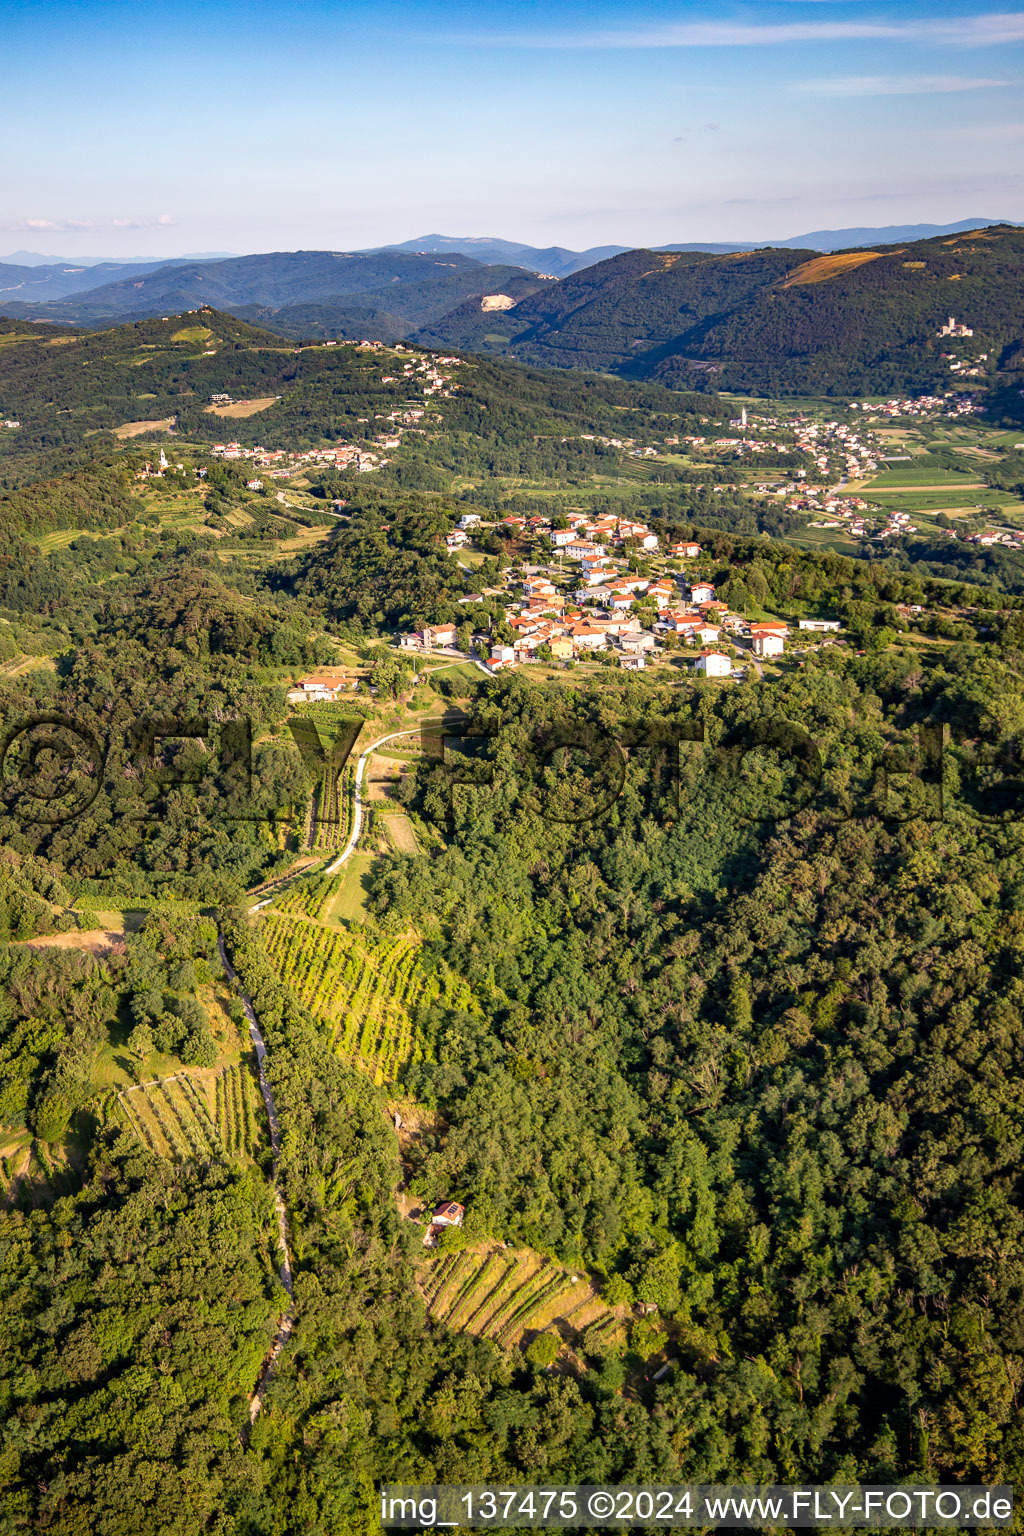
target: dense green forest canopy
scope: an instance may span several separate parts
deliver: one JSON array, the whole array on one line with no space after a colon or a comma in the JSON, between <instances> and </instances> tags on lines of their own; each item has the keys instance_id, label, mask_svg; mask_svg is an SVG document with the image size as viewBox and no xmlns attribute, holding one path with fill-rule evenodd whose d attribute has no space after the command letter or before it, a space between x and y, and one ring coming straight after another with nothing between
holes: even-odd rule
<instances>
[{"instance_id":1,"label":"dense green forest canopy","mask_svg":"<svg viewBox=\"0 0 1024 1536\"><path fill-rule=\"evenodd\" d=\"M678 1323L702 1402L758 1397L764 1461L745 1465L752 1479L817 1464L828 1477L871 1464L903 1477L920 1456L948 1469L1007 1467L1017 1433L1009 1385L993 1407L994 1382L1014 1380L1021 1230L1017 1109L1021 825L979 822L978 802L951 807L940 823L878 793L882 740L894 723L909 733L924 716L946 722L960 741L949 771L966 780L976 743L1014 754L1020 714L1001 719L1008 692L1020 703L1016 650L982 663L965 647L926 682L887 660L816 664L781 688L656 702L634 685L614 704L605 690L581 689L564 700L567 720L626 741L657 720L704 721L707 745L748 735L767 717L797 722L811 732L825 762L820 794L803 811L776 753L757 750L737 778L715 751L685 759L677 790L631 753L625 788L608 815L580 824L538 815L535 783L522 769L552 701L524 682L494 688L478 714L494 766L486 787L453 789L435 769L420 784L423 812L448 830L441 860L396 861L377 878L378 917L386 924L425 923L436 950L480 991L484 1016L432 1014L422 1022L435 1041L436 1066L413 1069L409 1086L443 1110L446 1132L424 1150L416 1173L425 1192L456 1189L494 1229L603 1267L620 1295L651 1301ZM564 781L545 802L556 815ZM922 1377L925 1359L946 1364Z\"/></svg>"},{"instance_id":2,"label":"dense green forest canopy","mask_svg":"<svg viewBox=\"0 0 1024 1536\"><path fill-rule=\"evenodd\" d=\"M396 629L444 619L502 623L498 569L529 554L509 534L471 564L448 555L445 537L463 508L512 495L540 507L544 489L618 460L596 438L675 434L728 420L728 403L595 376L464 361L437 436L380 477L316 470L304 511L248 487L246 468L205 454L218 418L180 439L167 477L140 479L153 445L119 454L92 426L177 409L197 424L218 385L283 400L231 429L301 446L406 399L373 352L290 348L235 319L207 313L204 339L173 340L177 319L91 336L14 340L5 356L30 438L8 456L0 572L0 1126L4 1135L0 1205L0 1525L30 1530L289 1536L373 1532L380 1481L542 1482L1019 1481L1024 1338L1022 1050L1024 629L1019 553L957 544L868 561L792 547L779 512L740 492L727 467L681 485L638 480L637 502L663 535L701 543L700 571L730 605L839 616L852 644L805 653L779 673L720 686L678 669L657 680L601 668L487 679L460 669L405 689L404 659L383 645ZM404 763L389 810L409 820L418 852L360 853L360 906L332 929L378 953L415 935L423 981L408 1018L417 1047L386 1084L339 1054L334 1030L280 977L253 894L298 863L315 774L287 730L289 680L343 655L378 680L335 712L380 732L444 716L472 750ZM432 1320L421 1296L422 1234L395 1198L464 1201L467 1224L439 1252L507 1242L590 1280L620 1325L618 1343L596 1328L542 1350L509 1348ZM275 1169L239 995L223 968L218 930L259 1019L281 1134ZM227 1081L250 1088L249 1142L184 1119L187 1093L224 1108ZM86 733L35 759L26 721L55 715ZM293 1324L253 1424L249 1402L285 1311ZM131 1128L145 1098L177 1153L162 1157ZM293 1298L282 1287L275 1187L289 1212ZM1014 454L982 471L1018 484ZM416 1128L399 1150L395 1112ZM82 419L45 438L65 408ZM18 774L35 763L32 804Z\"/></svg>"}]
</instances>

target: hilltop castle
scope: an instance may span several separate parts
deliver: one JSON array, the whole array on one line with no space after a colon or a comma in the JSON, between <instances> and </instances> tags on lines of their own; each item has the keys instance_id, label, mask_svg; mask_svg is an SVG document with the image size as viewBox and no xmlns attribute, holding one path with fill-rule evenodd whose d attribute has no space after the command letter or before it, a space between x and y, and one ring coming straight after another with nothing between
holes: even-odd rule
<instances>
[{"instance_id":1,"label":"hilltop castle","mask_svg":"<svg viewBox=\"0 0 1024 1536\"><path fill-rule=\"evenodd\" d=\"M941 327L937 335L941 337L973 337L973 330L962 323L958 323L953 316L949 316L948 323Z\"/></svg>"}]
</instances>

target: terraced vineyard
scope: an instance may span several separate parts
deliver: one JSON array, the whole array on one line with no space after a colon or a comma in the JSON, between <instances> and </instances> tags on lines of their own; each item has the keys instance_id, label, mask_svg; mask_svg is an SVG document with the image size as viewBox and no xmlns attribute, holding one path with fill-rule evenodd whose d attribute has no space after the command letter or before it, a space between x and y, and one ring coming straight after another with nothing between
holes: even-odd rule
<instances>
[{"instance_id":1,"label":"terraced vineyard","mask_svg":"<svg viewBox=\"0 0 1024 1536\"><path fill-rule=\"evenodd\" d=\"M421 1271L420 1284L430 1317L452 1329L489 1337L505 1347L523 1342L524 1336L551 1327L572 1341L586 1332L589 1342L602 1337L610 1340L623 1334L623 1322L602 1302L585 1276L577 1275L529 1250L493 1249L487 1252L466 1249L454 1254L437 1256Z\"/></svg>"},{"instance_id":2,"label":"terraced vineyard","mask_svg":"<svg viewBox=\"0 0 1024 1536\"><path fill-rule=\"evenodd\" d=\"M209 1109L204 1092L187 1073L182 1073L142 1087L118 1092L110 1110L111 1115L132 1129L145 1146L159 1156L175 1159L218 1159L224 1156L225 1147Z\"/></svg>"},{"instance_id":3,"label":"terraced vineyard","mask_svg":"<svg viewBox=\"0 0 1024 1536\"><path fill-rule=\"evenodd\" d=\"M408 1063L423 1059L424 1043L414 1037L411 1012L422 999L439 995L440 986L417 965L419 944L406 936L374 943L363 937L331 930L275 910L262 915L261 928L269 959L280 976L306 1007L332 1025L332 1038L340 1054L383 1083L397 1080ZM453 983L451 990L465 1008L473 1005L467 989Z\"/></svg>"}]
</instances>

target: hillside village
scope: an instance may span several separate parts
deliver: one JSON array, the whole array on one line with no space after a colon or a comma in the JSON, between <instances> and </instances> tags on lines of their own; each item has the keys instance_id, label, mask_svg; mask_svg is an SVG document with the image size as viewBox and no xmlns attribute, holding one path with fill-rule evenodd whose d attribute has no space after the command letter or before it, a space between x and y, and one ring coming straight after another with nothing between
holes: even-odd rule
<instances>
[{"instance_id":1,"label":"hillside village","mask_svg":"<svg viewBox=\"0 0 1024 1536\"><path fill-rule=\"evenodd\" d=\"M731 651L742 661L757 663L783 654L790 627L782 621L751 622L717 599L714 586L699 574L701 545L691 542L674 543L662 552L659 537L646 524L608 516L592 519L573 513L561 520L569 526L555 528L543 517L508 516L496 524L486 524L478 514L466 513L446 541L454 554L494 527L502 527L521 541L530 540L539 558L503 573L504 586L458 600L465 605L482 602L487 595L505 599L507 638L473 635L472 652L491 673L531 662L569 661L603 652L625 670L640 671L667 648L696 646L695 670L709 676L731 676L735 670ZM411 652L455 649L459 626L449 621L400 635L399 648ZM840 630L839 620L824 617L799 619L800 630L831 634ZM635 566L656 567L653 574L642 574Z\"/></svg>"},{"instance_id":2,"label":"hillside village","mask_svg":"<svg viewBox=\"0 0 1024 1536\"><path fill-rule=\"evenodd\" d=\"M212 444L211 453L216 457L231 461L249 461L256 467L267 470L271 478L286 478L305 468L324 467L368 473L383 468L392 461L385 454L398 448L407 432L423 432L426 407L407 404L401 408L375 415L372 425L369 418L361 418L373 447L352 443L342 443L300 451L269 449L262 445L243 446L238 441ZM458 386L450 371L462 364L459 358L434 354L413 353L399 343L388 350L396 355L399 372L382 374L380 384L406 383L425 401L451 398ZM209 409L222 409L238 403L230 395L219 393L211 396ZM357 350L382 351L381 343L362 341ZM334 347L338 343L326 342L323 347Z\"/></svg>"},{"instance_id":3,"label":"hillside village","mask_svg":"<svg viewBox=\"0 0 1024 1536\"><path fill-rule=\"evenodd\" d=\"M739 677L783 656L794 639L787 624L765 613L754 619L731 611L705 577L699 544L669 545L645 522L632 517L571 510L550 516L465 511L447 537L448 552L468 569L495 553L495 533L513 558L482 592L458 599L467 616L397 636L402 652L443 652L468 658L489 673L533 663L572 663L584 657L639 672L674 650L689 656L697 673L722 678ZM872 482L913 458L902 445L902 429L885 424L956 422L980 409L975 396L951 392L852 402L833 416L765 404L742 406L726 429L706 418L708 430L623 437L582 431L576 438L613 453L622 465L637 460L657 478L659 465L694 467L710 477L710 494L747 492L806 519L806 527L878 544L919 532L912 512L872 495ZM260 492L266 479L284 481L301 494L310 474L326 469L362 475L401 463L403 444L444 429L444 405L460 388L455 372L468 362L451 355L365 341L356 346L379 361L381 385L402 386L406 397L356 422L364 430L358 439L293 450L228 442L212 445L213 458L244 461L256 471L246 488ZM1011 528L960 528L938 522L926 531L949 540L1024 548L1024 532ZM806 643L836 643L838 617L808 614L796 622ZM472 607L495 598L505 617L473 634ZM248 405L220 392L206 409L229 413L232 405ZM316 697L325 697L351 684L327 685L315 679ZM344 517L348 502L336 498L333 515Z\"/></svg>"}]
</instances>

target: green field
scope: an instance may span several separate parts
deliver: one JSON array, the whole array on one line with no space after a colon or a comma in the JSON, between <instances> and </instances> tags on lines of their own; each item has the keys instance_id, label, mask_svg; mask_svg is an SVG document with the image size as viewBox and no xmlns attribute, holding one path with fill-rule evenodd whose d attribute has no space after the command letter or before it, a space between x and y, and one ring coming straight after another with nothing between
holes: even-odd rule
<instances>
[{"instance_id":1,"label":"green field","mask_svg":"<svg viewBox=\"0 0 1024 1536\"><path fill-rule=\"evenodd\" d=\"M473 662L457 662L430 669L430 676L441 675L451 678L455 677L476 685L483 681L484 675Z\"/></svg>"},{"instance_id":2,"label":"green field","mask_svg":"<svg viewBox=\"0 0 1024 1536\"><path fill-rule=\"evenodd\" d=\"M825 528L817 528L805 525L798 534L789 535L791 541L801 547L816 550L830 549L846 555L854 555L860 547L860 541L847 534L842 528L829 529Z\"/></svg>"},{"instance_id":3,"label":"green field","mask_svg":"<svg viewBox=\"0 0 1024 1536\"><path fill-rule=\"evenodd\" d=\"M915 490L903 488L877 490L872 486L867 494L885 510L910 510L917 508L939 511L947 507L963 507L984 509L997 508L1006 505L1018 505L1017 500L1007 493L987 488L959 489L929 489Z\"/></svg>"},{"instance_id":4,"label":"green field","mask_svg":"<svg viewBox=\"0 0 1024 1536\"><path fill-rule=\"evenodd\" d=\"M910 486L932 489L954 488L964 485L979 484L977 475L921 465L901 465L900 467L887 469L868 482L871 493Z\"/></svg>"}]
</instances>

